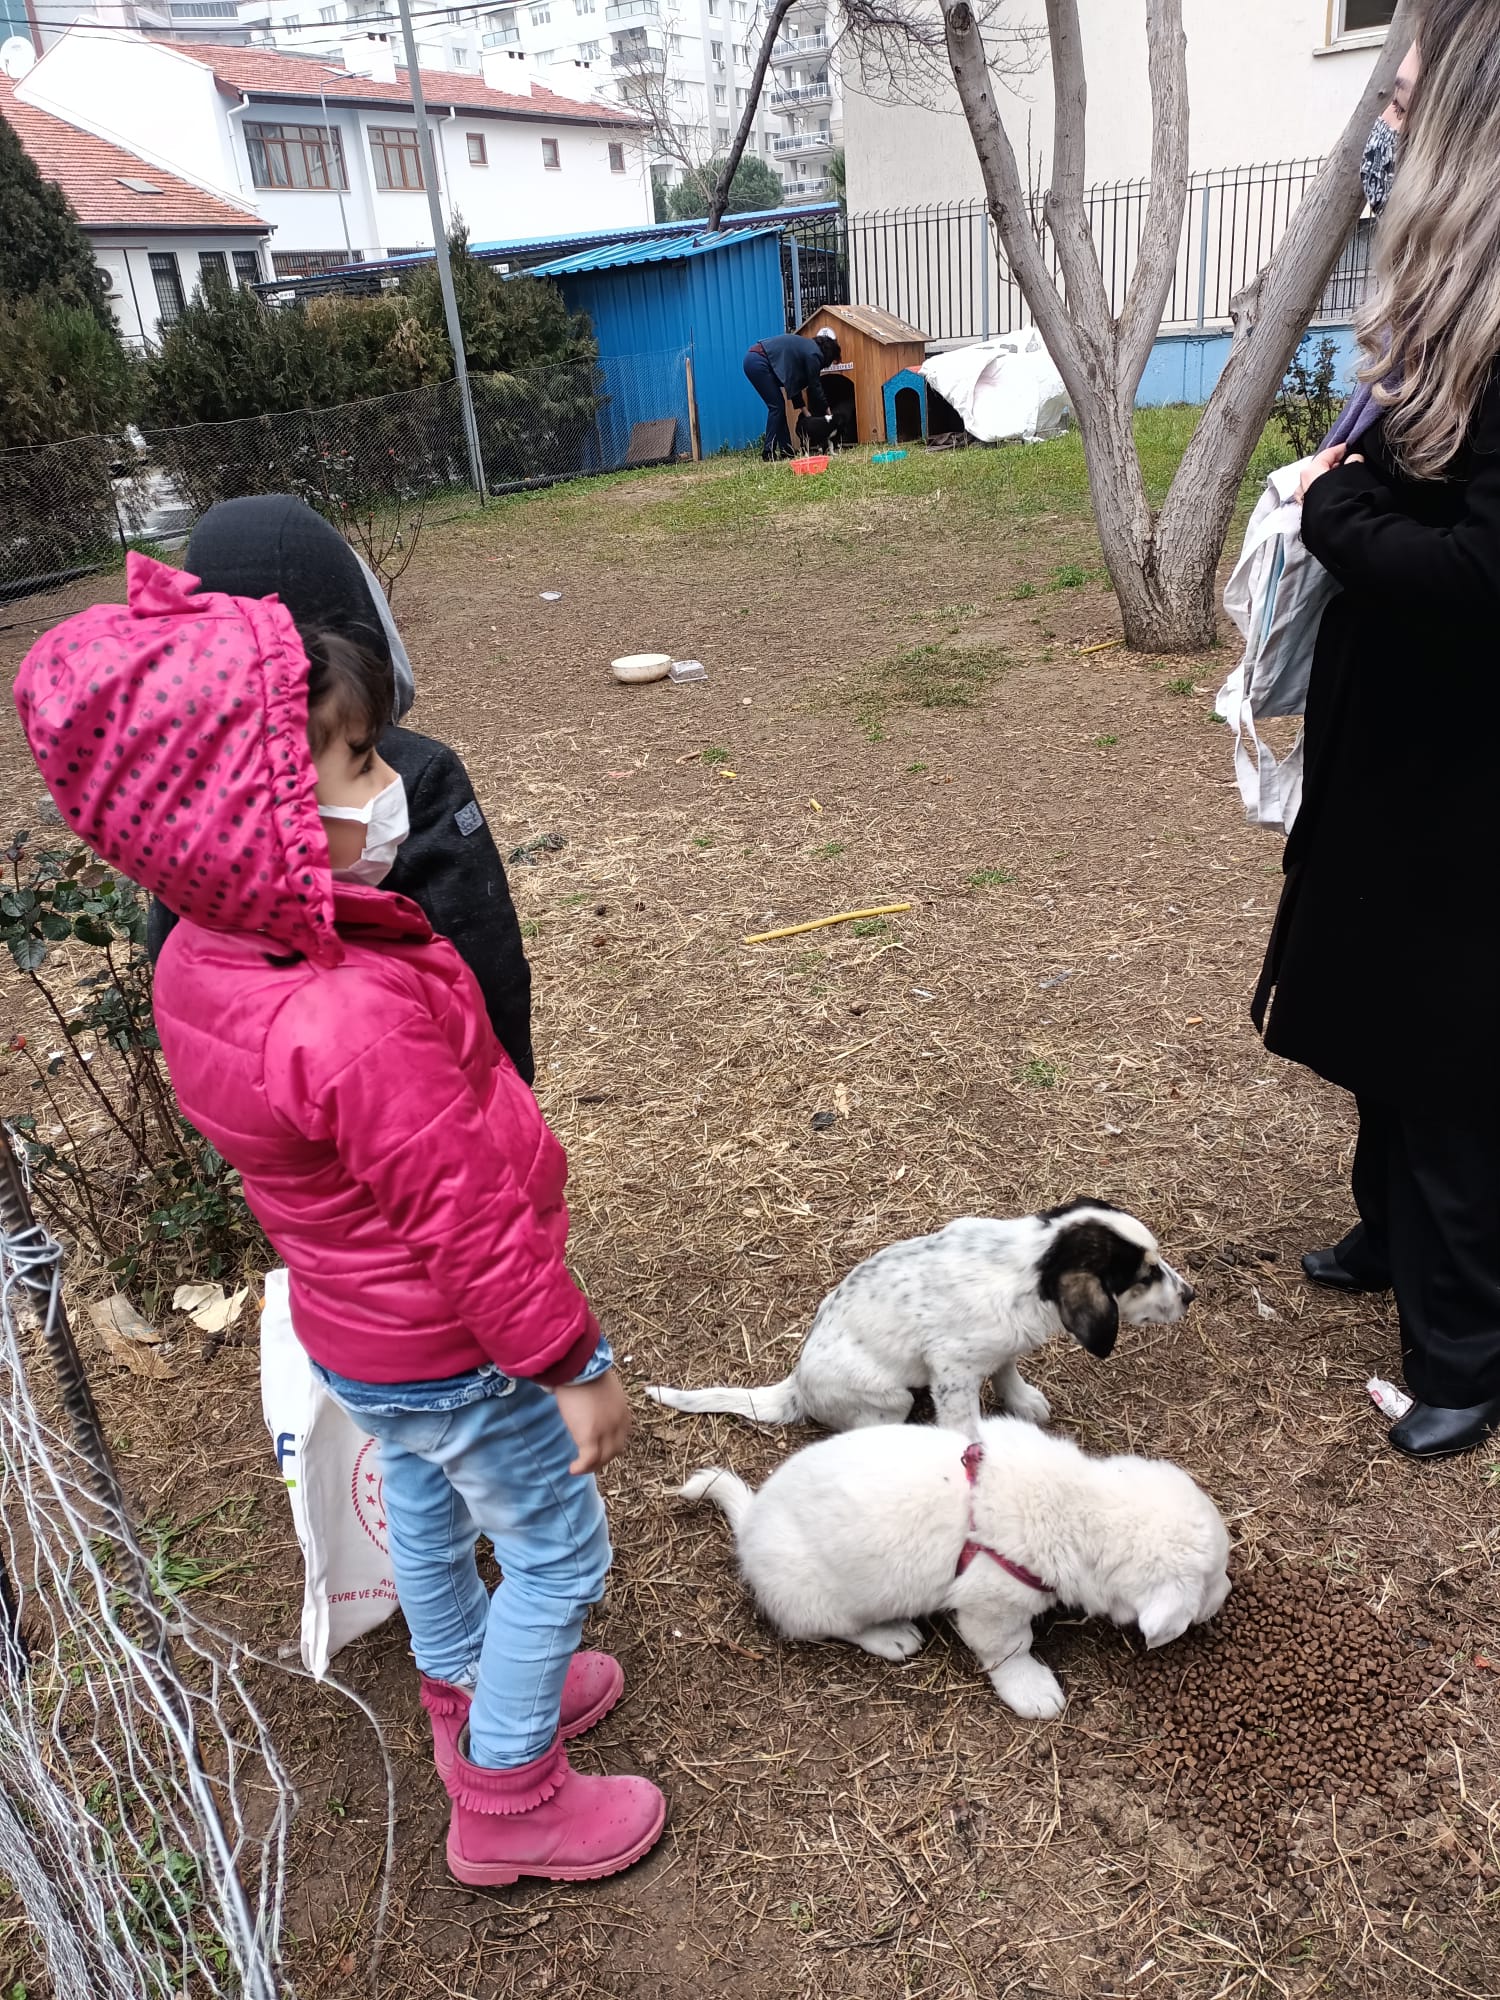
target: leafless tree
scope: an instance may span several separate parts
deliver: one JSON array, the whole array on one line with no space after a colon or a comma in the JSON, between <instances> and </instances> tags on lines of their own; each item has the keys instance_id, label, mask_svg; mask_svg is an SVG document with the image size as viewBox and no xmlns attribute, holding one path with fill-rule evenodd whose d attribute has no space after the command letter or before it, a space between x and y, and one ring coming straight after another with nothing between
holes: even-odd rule
<instances>
[{"instance_id":1,"label":"leafless tree","mask_svg":"<svg viewBox=\"0 0 1500 2000\"><path fill-rule=\"evenodd\" d=\"M637 46L627 42L613 66L623 101L645 121L647 150L659 160L668 161L685 172L702 166L707 156L707 136L703 125L682 116L665 48L656 49L643 34ZM670 33L670 20L663 25L664 38Z\"/></svg>"},{"instance_id":2,"label":"leafless tree","mask_svg":"<svg viewBox=\"0 0 1500 2000\"><path fill-rule=\"evenodd\" d=\"M1194 651L1212 644L1216 630L1215 573L1238 490L1288 364L1361 210L1358 166L1366 135L1390 92L1401 56L1414 35L1420 0L1401 0L1369 84L1269 263L1233 302L1230 355L1159 512L1148 497L1132 426L1136 393L1163 317L1175 270L1189 180L1187 64L1181 0L1146 0L1146 27L1153 140L1150 191L1134 268L1123 307L1114 315L1087 217L1084 144L1087 91L1077 0L1045 0L1055 106L1051 170L1042 210L1060 273L1054 280L994 91L984 33L970 0L939 0L948 59L983 174L987 206L1008 263L1066 385L1082 438L1101 546L1120 605L1127 645L1151 651Z\"/></svg>"}]
</instances>

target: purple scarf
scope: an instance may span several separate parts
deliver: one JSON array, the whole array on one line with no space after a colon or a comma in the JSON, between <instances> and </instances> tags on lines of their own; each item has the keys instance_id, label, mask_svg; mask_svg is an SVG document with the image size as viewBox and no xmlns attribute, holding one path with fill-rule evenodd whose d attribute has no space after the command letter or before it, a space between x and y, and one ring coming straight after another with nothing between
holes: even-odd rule
<instances>
[{"instance_id":1,"label":"purple scarf","mask_svg":"<svg viewBox=\"0 0 1500 2000\"><path fill-rule=\"evenodd\" d=\"M1374 426L1383 414L1382 407L1375 402L1372 385L1362 383L1346 403L1332 429L1324 440L1321 450L1340 444L1352 445Z\"/></svg>"}]
</instances>

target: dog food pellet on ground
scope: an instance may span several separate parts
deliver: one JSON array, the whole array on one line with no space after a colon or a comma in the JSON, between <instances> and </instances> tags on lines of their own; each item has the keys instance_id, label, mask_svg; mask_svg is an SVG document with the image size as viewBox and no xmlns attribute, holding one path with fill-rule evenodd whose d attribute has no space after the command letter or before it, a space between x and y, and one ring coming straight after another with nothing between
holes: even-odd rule
<instances>
[{"instance_id":1,"label":"dog food pellet on ground","mask_svg":"<svg viewBox=\"0 0 1500 2000\"><path fill-rule=\"evenodd\" d=\"M1237 1580L1226 1605L1213 1624L1142 1661L1138 1712L1155 1739L1142 1743L1134 1775L1165 1788L1172 1810L1271 1856L1283 1850L1298 1808L1343 1810L1357 1802L1378 1803L1389 1823L1412 1821L1434 1810L1442 1779L1429 1772L1429 1753L1439 1748L1432 1706L1423 1706L1446 1668L1443 1649L1403 1606L1378 1617L1355 1595L1318 1571L1266 1565Z\"/></svg>"}]
</instances>

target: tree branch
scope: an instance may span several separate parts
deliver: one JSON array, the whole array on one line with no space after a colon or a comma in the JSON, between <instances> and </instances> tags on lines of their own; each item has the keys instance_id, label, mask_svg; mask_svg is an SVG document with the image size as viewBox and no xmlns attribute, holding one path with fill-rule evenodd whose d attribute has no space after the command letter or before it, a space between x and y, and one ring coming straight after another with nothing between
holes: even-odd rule
<instances>
[{"instance_id":1,"label":"tree branch","mask_svg":"<svg viewBox=\"0 0 1500 2000\"><path fill-rule=\"evenodd\" d=\"M1423 0L1400 0L1383 50L1361 98L1267 266L1230 304L1234 325L1229 357L1186 451L1161 514L1160 531L1166 545L1179 538L1193 545L1203 534L1223 536L1249 454L1266 423L1287 364L1345 247L1363 204L1358 168L1370 127L1390 97L1400 62L1416 33Z\"/></svg>"},{"instance_id":2,"label":"tree branch","mask_svg":"<svg viewBox=\"0 0 1500 2000\"><path fill-rule=\"evenodd\" d=\"M1087 90L1077 0L1047 0L1054 94L1053 165L1044 211L1063 274L1069 316L1075 325L1097 389L1105 389L1113 353L1113 316L1087 214L1085 183Z\"/></svg>"},{"instance_id":3,"label":"tree branch","mask_svg":"<svg viewBox=\"0 0 1500 2000\"><path fill-rule=\"evenodd\" d=\"M755 120L774 41L783 20L797 0L775 0L768 17L751 83L747 89L746 102L734 140L723 164L709 204L708 225L711 230L718 230L729 198L730 189Z\"/></svg>"},{"instance_id":4,"label":"tree branch","mask_svg":"<svg viewBox=\"0 0 1500 2000\"><path fill-rule=\"evenodd\" d=\"M1119 393L1132 403L1160 327L1176 268L1189 178L1189 102L1185 36L1183 32L1181 0L1147 0L1148 65L1153 124L1150 194L1128 292L1118 323L1117 344Z\"/></svg>"}]
</instances>

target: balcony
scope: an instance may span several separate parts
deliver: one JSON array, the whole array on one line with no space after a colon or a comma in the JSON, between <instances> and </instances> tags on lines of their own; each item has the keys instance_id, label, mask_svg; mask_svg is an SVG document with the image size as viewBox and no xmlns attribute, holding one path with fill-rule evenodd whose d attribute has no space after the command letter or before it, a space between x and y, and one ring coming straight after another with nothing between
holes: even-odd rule
<instances>
[{"instance_id":1,"label":"balcony","mask_svg":"<svg viewBox=\"0 0 1500 2000\"><path fill-rule=\"evenodd\" d=\"M632 33L615 37L610 56L611 66L616 69L637 68L649 63L654 67L665 67L665 45L661 34L652 35L643 30L637 30Z\"/></svg>"},{"instance_id":2,"label":"balcony","mask_svg":"<svg viewBox=\"0 0 1500 2000\"><path fill-rule=\"evenodd\" d=\"M481 39L481 46L488 48L520 45L521 37L519 29L513 26L485 32Z\"/></svg>"},{"instance_id":3,"label":"balcony","mask_svg":"<svg viewBox=\"0 0 1500 2000\"><path fill-rule=\"evenodd\" d=\"M648 18L657 19L660 14L659 0L611 0L604 11L607 21L624 21Z\"/></svg>"},{"instance_id":4,"label":"balcony","mask_svg":"<svg viewBox=\"0 0 1500 2000\"><path fill-rule=\"evenodd\" d=\"M830 132L816 133L794 133L772 137L772 151L778 155L808 155L818 153L832 153L835 142Z\"/></svg>"},{"instance_id":5,"label":"balcony","mask_svg":"<svg viewBox=\"0 0 1500 2000\"><path fill-rule=\"evenodd\" d=\"M772 47L772 62L778 64L792 61L819 52L826 53L830 45L827 31L821 29L780 39Z\"/></svg>"},{"instance_id":6,"label":"balcony","mask_svg":"<svg viewBox=\"0 0 1500 2000\"><path fill-rule=\"evenodd\" d=\"M817 179L783 180L783 197L787 200L819 200L828 196L832 186L825 176Z\"/></svg>"},{"instance_id":7,"label":"balcony","mask_svg":"<svg viewBox=\"0 0 1500 2000\"><path fill-rule=\"evenodd\" d=\"M830 82L824 81L772 90L768 102L773 109L792 109L798 106L830 102L832 94Z\"/></svg>"}]
</instances>

